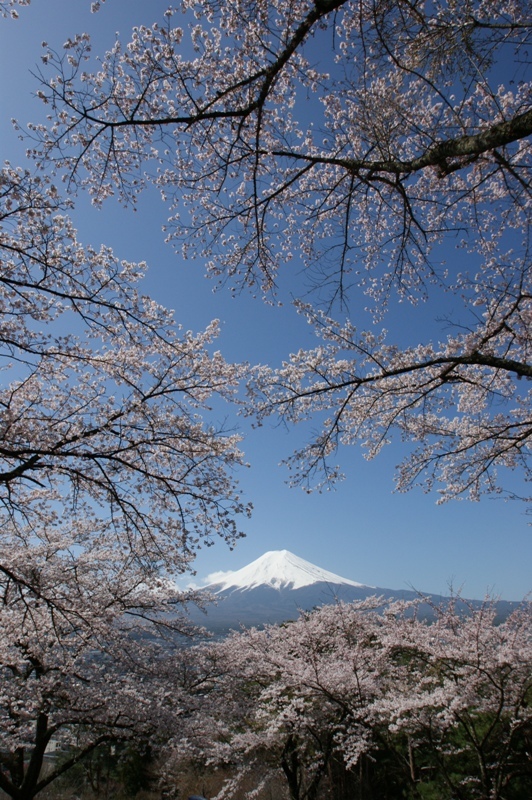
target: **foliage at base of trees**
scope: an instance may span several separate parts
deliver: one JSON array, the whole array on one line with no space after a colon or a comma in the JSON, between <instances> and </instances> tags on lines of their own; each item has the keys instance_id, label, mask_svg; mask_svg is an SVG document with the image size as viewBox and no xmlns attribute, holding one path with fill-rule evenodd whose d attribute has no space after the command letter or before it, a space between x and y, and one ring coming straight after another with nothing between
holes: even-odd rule
<instances>
[{"instance_id":1,"label":"foliage at base of trees","mask_svg":"<svg viewBox=\"0 0 532 800\"><path fill-rule=\"evenodd\" d=\"M157 772L154 758L149 748L142 749L116 744L100 746L82 759L51 786L49 790L45 790L38 796L44 800L51 798L71 797L74 793L77 797L112 798L130 798L150 795L151 790L161 796L157 789ZM56 761L61 762L65 756L59 754Z\"/></svg>"}]
</instances>

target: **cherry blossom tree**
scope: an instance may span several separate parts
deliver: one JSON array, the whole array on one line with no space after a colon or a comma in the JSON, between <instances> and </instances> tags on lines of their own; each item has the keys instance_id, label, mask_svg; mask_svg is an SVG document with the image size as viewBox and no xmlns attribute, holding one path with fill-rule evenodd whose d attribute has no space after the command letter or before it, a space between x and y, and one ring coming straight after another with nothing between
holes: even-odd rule
<instances>
[{"instance_id":1,"label":"cherry blossom tree","mask_svg":"<svg viewBox=\"0 0 532 800\"><path fill-rule=\"evenodd\" d=\"M231 774L216 797L258 797L262 788L283 774L290 799L297 800L327 796L381 798L457 797L463 800L498 800L528 796L532 780L530 760L532 665L530 604L524 604L503 622L497 621L495 603L472 609L462 601L433 608L433 620L418 618L418 603L381 604L377 597L362 602L324 606L288 624L234 633L224 640L189 650L188 680L178 683L192 699L187 709L187 727L169 742L168 770L179 770L188 759L202 765L204 771L222 767ZM243 787L253 774L254 782L247 790Z\"/></svg>"},{"instance_id":2,"label":"cherry blossom tree","mask_svg":"<svg viewBox=\"0 0 532 800\"><path fill-rule=\"evenodd\" d=\"M151 579L116 555L116 548L106 540L107 526L101 525L97 537L92 519L85 525L80 521L42 531L13 529L5 522L2 528L0 681L0 789L15 800L29 800L104 744L130 743L140 748L157 745L173 732L183 708L183 698L166 690L169 666L162 626L176 638L180 627L186 625L178 614L171 612L171 600L182 604L184 598L174 589L174 596L154 572Z\"/></svg>"},{"instance_id":3,"label":"cherry blossom tree","mask_svg":"<svg viewBox=\"0 0 532 800\"><path fill-rule=\"evenodd\" d=\"M200 538L218 533L232 543L238 535L234 516L245 510L237 495L231 471L241 462L237 436L202 423L200 411L214 394L229 400L240 377L240 368L225 363L219 353L209 351L218 327L215 321L203 334L181 333L166 310L138 292L136 285L144 267L118 261L108 249L83 248L77 241L72 225L61 209L54 186L10 168L2 172L2 317L0 341L4 383L1 394L0 503L13 523L40 524L79 514L83 518L106 519L117 540L137 551L138 558L152 564L160 559L180 571L186 567Z\"/></svg>"},{"instance_id":4,"label":"cherry blossom tree","mask_svg":"<svg viewBox=\"0 0 532 800\"><path fill-rule=\"evenodd\" d=\"M0 293L1 433L0 456L0 692L0 789L16 800L27 800L103 742L144 740L163 735L180 712L179 699L167 693L169 642L191 629L182 613L187 602L199 601L197 593L177 590L174 578L192 570L196 549L220 538L232 546L240 534L236 519L249 510L239 497L234 472L242 464L238 435L201 418L212 403L230 400L241 376L241 368L227 363L212 347L218 323L199 334L181 331L168 311L138 291L144 266L119 261L108 248L82 247L68 215L68 206L49 179L7 166L0 173ZM44 770L44 756L52 741L65 749L65 758Z\"/></svg>"},{"instance_id":5,"label":"cherry blossom tree","mask_svg":"<svg viewBox=\"0 0 532 800\"><path fill-rule=\"evenodd\" d=\"M275 412L289 423L316 416L325 421L319 435L294 456L295 480L313 484L338 478L332 457L339 444L360 443L371 458L395 435L414 444L397 476L400 490L419 482L440 488L442 498L502 491L507 470L516 470L529 481L530 294L530 143L532 116L527 70L531 25L529 4L521 0L406 2L334 0L264 2L260 0L184 0L158 24L136 28L129 44L119 41L92 72L89 36L74 36L60 53L44 48L40 95L50 109L49 126L33 126L37 154L67 175L71 188L84 183L97 203L114 192L130 203L149 181L158 186L169 205L168 238L208 260L208 271L223 282L274 292L279 268L296 257L304 261L307 279L298 296L315 287L314 304L300 307L323 340L313 351L294 353L280 370L260 369L252 386L252 405L262 418ZM453 296L447 339L431 329L420 342L406 344L400 331L357 330L342 311L363 292L378 321L394 301Z\"/></svg>"},{"instance_id":6,"label":"cherry blossom tree","mask_svg":"<svg viewBox=\"0 0 532 800\"><path fill-rule=\"evenodd\" d=\"M233 773L217 797L242 796L243 787L251 774L257 776L254 792L283 776L291 800L315 800L320 797L333 760L339 759L347 772L375 746L372 706L381 695L387 671L386 649L379 645L378 632L385 620L377 611L382 605L377 597L355 603L325 606L314 612L302 614L297 620L284 625L233 633L221 642L191 649L195 665L193 672L199 688L199 698L183 734L170 741L169 767L177 771L187 759L202 763L205 768L216 766L230 768Z\"/></svg>"},{"instance_id":7,"label":"cherry blossom tree","mask_svg":"<svg viewBox=\"0 0 532 800\"><path fill-rule=\"evenodd\" d=\"M185 614L187 604L203 602L198 592L178 589L176 578L192 571L196 550L220 540L232 547L241 534L237 520L250 509L239 497L236 472L243 465L238 436L215 419L224 405L233 399L243 368L226 362L214 347L219 325L215 320L202 332L182 331L170 312L141 292L145 265L120 261L109 248L81 245L70 216L72 206L43 170L34 173L5 164L0 171L0 594L0 789L15 800L30 800L62 774L104 744L158 745L175 727L183 709L183 697L166 689L180 639L194 631ZM0 3L0 16L17 16L17 7L29 5L29 0ZM47 759L55 747L61 756Z\"/></svg>"},{"instance_id":8,"label":"cherry blossom tree","mask_svg":"<svg viewBox=\"0 0 532 800\"><path fill-rule=\"evenodd\" d=\"M409 736L409 766L414 784L441 785L450 795L467 800L517 798L528 794L532 780L529 753L532 730L531 698L532 684L531 604L526 603L498 625L494 604L486 603L482 608L458 614L453 604L437 609L437 618L430 626L403 620L389 632L396 642L389 651L391 660L400 669L381 708L392 734L405 733Z\"/></svg>"}]
</instances>

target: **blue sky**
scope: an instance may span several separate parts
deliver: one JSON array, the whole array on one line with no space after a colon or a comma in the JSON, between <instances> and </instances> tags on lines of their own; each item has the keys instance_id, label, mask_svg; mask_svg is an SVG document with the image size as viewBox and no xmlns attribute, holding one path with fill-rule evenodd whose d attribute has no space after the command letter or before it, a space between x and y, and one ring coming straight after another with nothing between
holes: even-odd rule
<instances>
[{"instance_id":1,"label":"blue sky","mask_svg":"<svg viewBox=\"0 0 532 800\"><path fill-rule=\"evenodd\" d=\"M356 581L388 588L406 588L445 593L451 585L470 597L481 597L488 591L509 599L519 599L532 589L532 533L524 504L487 498L476 504L465 501L436 506L436 496L416 490L404 495L393 493L393 469L404 453L400 445L389 447L375 460L367 463L358 449L344 449L338 457L347 478L335 491L310 495L286 485L287 473L278 464L301 440L305 432L277 427L272 422L255 431L227 407L228 421L241 427L246 436L243 447L251 467L240 476L243 492L256 508L251 521L244 523L247 536L232 553L220 543L199 553L196 564L199 579L216 570L237 570L269 549L286 549L328 570ZM234 299L223 291L213 292L213 284L204 278L202 263L184 262L163 242L164 207L153 191L141 199L137 212L108 203L101 212L91 207L86 197L80 196L74 216L82 241L93 244L108 243L119 257L135 261L146 260L149 266L145 291L175 310L177 320L186 328L200 330L213 318L219 318L223 325L219 346L227 359L278 364L292 350L312 343L309 330L287 301L282 307L270 307L244 293ZM85 29L93 35L97 53L112 44L116 30L126 42L132 26L161 19L167 3L159 0L108 0L97 15L90 14L90 0L33 0L30 8L21 8L19 21L0 20L0 54L3 79L0 93L2 158L23 165L25 145L19 142L8 121L15 116L22 124L40 118L44 109L32 95L37 87L29 72L40 62L42 40L59 49L66 37ZM412 338L431 320L436 310L431 307L408 313ZM297 266L283 278L281 296L287 294Z\"/></svg>"}]
</instances>

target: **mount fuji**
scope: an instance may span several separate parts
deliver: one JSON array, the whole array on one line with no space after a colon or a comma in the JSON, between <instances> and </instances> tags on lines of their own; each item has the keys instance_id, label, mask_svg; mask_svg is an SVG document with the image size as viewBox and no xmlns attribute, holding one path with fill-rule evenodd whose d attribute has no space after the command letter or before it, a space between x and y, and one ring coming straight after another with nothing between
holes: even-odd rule
<instances>
[{"instance_id":1,"label":"mount fuji","mask_svg":"<svg viewBox=\"0 0 532 800\"><path fill-rule=\"evenodd\" d=\"M333 573L320 568L286 550L268 552L240 570L220 574L220 579L210 584L207 588L217 594L230 591L247 591L261 587L270 587L279 591L285 589L295 590L316 584L323 583L331 585L346 585L358 588L371 588L341 577Z\"/></svg>"},{"instance_id":2,"label":"mount fuji","mask_svg":"<svg viewBox=\"0 0 532 800\"><path fill-rule=\"evenodd\" d=\"M279 623L297 618L301 610L308 610L338 601L352 602L374 595L383 596L388 599L413 599L419 596L416 592L386 589L362 584L327 571L295 555L286 549L266 553L238 571L215 573L213 581L203 588L214 600L213 604L208 604L204 613L196 609L190 609L189 613L192 621L218 634L241 627L260 626L270 623Z\"/></svg>"},{"instance_id":3,"label":"mount fuji","mask_svg":"<svg viewBox=\"0 0 532 800\"><path fill-rule=\"evenodd\" d=\"M224 635L230 630L253 626L260 627L269 623L280 623L297 618L302 610L308 610L338 601L350 602L364 599L373 595L381 596L386 600L409 599L419 599L419 594L414 591L390 589L362 584L327 571L295 555L287 550L268 552L238 571L214 573L211 577L215 579L204 588L214 601L207 605L204 613L195 607L189 609L190 620L217 635ZM518 604L507 601L497 601L497 608L500 618L506 617ZM430 603L423 603L418 610L418 614L429 618L434 615ZM430 602L436 605L450 599L439 595L430 595ZM464 609L481 605L482 601L471 600L464 604Z\"/></svg>"}]
</instances>

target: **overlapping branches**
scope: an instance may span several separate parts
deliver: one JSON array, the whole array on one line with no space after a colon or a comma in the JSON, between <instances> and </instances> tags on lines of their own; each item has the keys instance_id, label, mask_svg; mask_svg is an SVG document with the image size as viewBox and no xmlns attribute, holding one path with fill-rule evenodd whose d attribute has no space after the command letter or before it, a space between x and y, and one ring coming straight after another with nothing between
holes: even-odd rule
<instances>
[{"instance_id":1,"label":"overlapping branches","mask_svg":"<svg viewBox=\"0 0 532 800\"><path fill-rule=\"evenodd\" d=\"M276 413L291 424L318 415L327 417L318 436L290 459L294 481L311 485L316 478L320 486L340 477L329 461L340 444L361 443L370 459L395 435L419 444L402 463L397 476L397 487L403 491L422 479L432 487L437 484L443 500L465 493L475 500L484 492L499 492L498 468L518 469L527 481L531 476L528 454L532 427L526 383L532 376L528 337L532 296L529 289L519 295L492 301L493 317L488 317L473 331L449 337L447 341L411 348L389 344L385 334L358 333L350 324L342 326L302 305L323 344L312 351L299 351L280 370L258 367L250 387L252 403L261 418ZM504 288L510 275L500 270Z\"/></svg>"},{"instance_id":2,"label":"overlapping branches","mask_svg":"<svg viewBox=\"0 0 532 800\"><path fill-rule=\"evenodd\" d=\"M232 542L237 533L233 514L243 511L230 474L241 459L233 433L205 425L198 414L213 394L229 399L241 372L209 349L218 329L215 322L203 334L181 333L164 308L139 295L135 285L143 269L117 260L107 248L98 252L80 246L67 216L61 210L53 187L10 169L3 174L3 230L0 244L4 258L0 282L3 313L0 336L5 382L1 394L1 501L8 516L32 522L32 507L60 502L72 513L86 505L82 513L104 514L113 527L145 548L145 557L160 558L167 547L156 540L160 532L179 566L177 540L186 554L188 537L212 536L217 530Z\"/></svg>"},{"instance_id":3,"label":"overlapping branches","mask_svg":"<svg viewBox=\"0 0 532 800\"><path fill-rule=\"evenodd\" d=\"M279 269L297 257L307 266L299 298L312 286L318 301L343 315L358 291L367 294L375 317L382 317L391 298L418 299L445 290L455 295L457 323L469 332L432 346L433 332L421 339L419 350L394 351L391 365L370 347L368 380L365 370L366 348L348 341L353 363L331 353L315 373L313 353L292 357L293 379L287 379L287 368L262 374L258 413L279 410L292 420L330 406L332 420L320 439L296 456L304 481L339 443L362 440L374 454L395 427L404 438L422 443L399 478L402 489L425 473L430 486L436 476L443 481L445 497L500 487L493 477L495 464L528 469L527 400L518 381L530 375L528 304L531 266L529 257L531 92L526 55L532 29L529 5L523 2L417 3L380 0L303 3L234 1L223 5L185 2L181 9L197 16L187 31L175 26L175 15L169 11L164 24L136 29L128 46L119 42L91 74L90 43L85 35L67 42L64 54L45 50L40 94L51 110L50 125L33 126L36 156L67 174L72 186L85 184L98 203L114 191L130 202L149 180L159 186L170 207L168 238L208 260L208 271L222 282L274 291ZM508 316L516 302L519 334ZM481 410L465 424L476 396ZM329 319L332 338L344 323Z\"/></svg>"}]
</instances>

